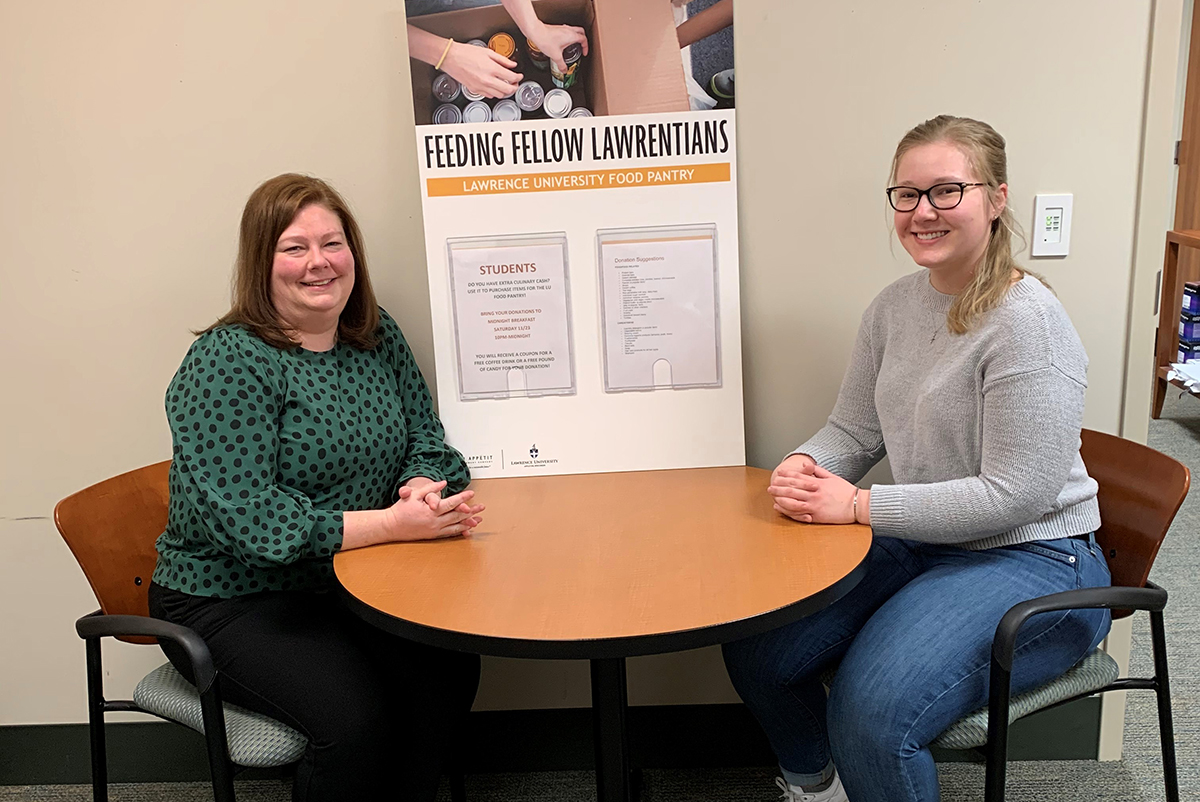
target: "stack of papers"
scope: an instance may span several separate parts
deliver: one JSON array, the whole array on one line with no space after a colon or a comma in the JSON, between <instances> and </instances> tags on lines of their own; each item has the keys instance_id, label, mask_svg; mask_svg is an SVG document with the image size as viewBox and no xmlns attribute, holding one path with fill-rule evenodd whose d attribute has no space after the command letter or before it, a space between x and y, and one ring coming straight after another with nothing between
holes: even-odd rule
<instances>
[{"instance_id":1,"label":"stack of papers","mask_svg":"<svg viewBox=\"0 0 1200 802\"><path fill-rule=\"evenodd\" d=\"M1168 381L1179 381L1192 393L1200 394L1200 362L1189 362L1185 363L1171 363L1167 377Z\"/></svg>"}]
</instances>

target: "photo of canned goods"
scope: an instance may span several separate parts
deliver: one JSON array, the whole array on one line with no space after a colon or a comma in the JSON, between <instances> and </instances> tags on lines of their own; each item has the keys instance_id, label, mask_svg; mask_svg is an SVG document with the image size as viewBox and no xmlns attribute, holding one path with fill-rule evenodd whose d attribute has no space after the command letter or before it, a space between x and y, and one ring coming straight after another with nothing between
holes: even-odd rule
<instances>
[{"instance_id":1,"label":"photo of canned goods","mask_svg":"<svg viewBox=\"0 0 1200 802\"><path fill-rule=\"evenodd\" d=\"M516 45L515 40L508 32L500 32L493 35L488 42L488 47L500 55L506 58L515 60L516 54Z\"/></svg>"},{"instance_id":2,"label":"photo of canned goods","mask_svg":"<svg viewBox=\"0 0 1200 802\"><path fill-rule=\"evenodd\" d=\"M563 72L552 61L550 68L552 81L557 88L570 88L575 84L578 68L583 55L582 46L576 42L563 49L563 58L566 68Z\"/></svg>"},{"instance_id":3,"label":"photo of canned goods","mask_svg":"<svg viewBox=\"0 0 1200 802\"><path fill-rule=\"evenodd\" d=\"M479 123L490 122L492 118L491 108L484 101L474 101L467 104L462 111L462 123Z\"/></svg>"},{"instance_id":4,"label":"photo of canned goods","mask_svg":"<svg viewBox=\"0 0 1200 802\"><path fill-rule=\"evenodd\" d=\"M548 70L550 63L549 58L539 50L535 44L527 38L526 43L530 61L535 68L542 70Z\"/></svg>"},{"instance_id":5,"label":"photo of canned goods","mask_svg":"<svg viewBox=\"0 0 1200 802\"><path fill-rule=\"evenodd\" d=\"M570 118L593 117L592 112L586 108L582 107L577 107L572 109L568 116Z\"/></svg>"},{"instance_id":6,"label":"photo of canned goods","mask_svg":"<svg viewBox=\"0 0 1200 802\"><path fill-rule=\"evenodd\" d=\"M569 94L562 88L551 90L545 94L543 105L545 111L548 116L554 118L566 118L570 113L572 109L572 100Z\"/></svg>"},{"instance_id":7,"label":"photo of canned goods","mask_svg":"<svg viewBox=\"0 0 1200 802\"><path fill-rule=\"evenodd\" d=\"M664 0L404 0L413 101L414 119L419 126L430 123L431 110L443 102L452 102L460 108L481 99L491 107L495 121L497 101L510 97L516 103L523 122L546 119L546 94L557 88L571 93L570 112L582 107L598 118L614 113L626 115L733 108L732 8L735 0L671 0L672 15L663 13ZM702 45L677 66L674 44L702 41ZM432 80L444 71L460 85L455 99L451 79L442 79L431 97ZM702 22L682 7L708 6ZM677 25L686 19L694 20L681 33Z\"/></svg>"},{"instance_id":8,"label":"photo of canned goods","mask_svg":"<svg viewBox=\"0 0 1200 802\"><path fill-rule=\"evenodd\" d=\"M521 109L515 101L511 99L504 99L497 102L492 110L492 120L497 122L506 121L516 121L522 119L522 114Z\"/></svg>"},{"instance_id":9,"label":"photo of canned goods","mask_svg":"<svg viewBox=\"0 0 1200 802\"><path fill-rule=\"evenodd\" d=\"M515 96L516 102L522 112L533 112L542 107L545 95L545 91L536 81L524 81L519 85Z\"/></svg>"},{"instance_id":10,"label":"photo of canned goods","mask_svg":"<svg viewBox=\"0 0 1200 802\"><path fill-rule=\"evenodd\" d=\"M451 103L447 103L439 106L434 110L432 118L434 124L453 124L462 122L462 112L457 106Z\"/></svg>"},{"instance_id":11,"label":"photo of canned goods","mask_svg":"<svg viewBox=\"0 0 1200 802\"><path fill-rule=\"evenodd\" d=\"M435 77L432 84L432 94L440 103L450 103L459 97L461 89L460 84L456 80L446 73L438 73Z\"/></svg>"}]
</instances>

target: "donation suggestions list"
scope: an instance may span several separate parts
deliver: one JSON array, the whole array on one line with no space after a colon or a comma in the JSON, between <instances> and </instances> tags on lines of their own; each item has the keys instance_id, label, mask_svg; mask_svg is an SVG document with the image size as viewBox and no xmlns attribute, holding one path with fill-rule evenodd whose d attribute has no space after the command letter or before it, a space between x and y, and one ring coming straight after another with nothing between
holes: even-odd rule
<instances>
[{"instance_id":1,"label":"donation suggestions list","mask_svg":"<svg viewBox=\"0 0 1200 802\"><path fill-rule=\"evenodd\" d=\"M679 234L655 230L600 233L600 268L603 282L605 369L606 388L609 392L660 388L720 386L714 238L711 226Z\"/></svg>"}]
</instances>

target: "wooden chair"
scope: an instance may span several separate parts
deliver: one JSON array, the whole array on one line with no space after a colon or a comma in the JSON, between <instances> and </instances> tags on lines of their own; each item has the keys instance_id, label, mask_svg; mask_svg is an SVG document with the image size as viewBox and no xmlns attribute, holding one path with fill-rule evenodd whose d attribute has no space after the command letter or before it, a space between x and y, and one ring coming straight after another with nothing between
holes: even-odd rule
<instances>
[{"instance_id":1,"label":"wooden chair","mask_svg":"<svg viewBox=\"0 0 1200 802\"><path fill-rule=\"evenodd\" d=\"M143 712L190 727L205 736L215 802L235 802L233 776L240 767L267 768L289 765L301 758L308 740L294 729L264 715L221 701L217 676L208 647L193 630L149 617L147 592L157 557L155 542L167 525L169 460L110 478L65 498L55 506L55 524L81 566L100 604L100 609L76 621L77 633L85 640L93 791L94 802L107 801L107 769L104 718L105 712ZM104 699L100 639L111 636L129 643L156 644L160 638L173 641L188 655L197 684L193 685L183 678L168 661L139 681L132 701ZM462 802L466 798L462 772L455 767L450 775L452 800Z\"/></svg>"},{"instance_id":2,"label":"wooden chair","mask_svg":"<svg viewBox=\"0 0 1200 802\"><path fill-rule=\"evenodd\" d=\"M1112 577L1112 587L1074 590L1026 601L1011 608L998 625L992 645L989 707L960 720L933 742L949 748L986 748L985 802L1000 802L1004 799L1008 724L1024 715L1098 693L1119 690L1147 689L1156 691L1167 802L1179 802L1179 796L1168 678L1163 613L1168 593L1148 580L1152 562L1191 484L1187 466L1142 444L1086 429L1081 434L1081 454L1090 475L1098 482L1101 526L1095 535L1107 558ZM1016 636L1022 624L1035 614L1083 608L1109 608L1115 620L1141 610L1149 612L1155 675L1150 678L1119 678L1115 661L1098 650L1070 671L1046 685L1010 700L1010 682Z\"/></svg>"},{"instance_id":3,"label":"wooden chair","mask_svg":"<svg viewBox=\"0 0 1200 802\"><path fill-rule=\"evenodd\" d=\"M82 568L100 604L100 609L76 621L77 633L85 640L93 791L94 802L107 801L107 771L104 717L107 712L126 711L143 712L180 723L205 735L215 802L234 802L234 766L270 767L286 765L298 760L308 743L300 733L273 719L230 704L222 705L216 674L207 645L193 630L149 617L147 593L156 560L155 542L167 524L169 460L113 477L62 499L55 508L55 524ZM129 643L154 644L160 639L172 640L189 656L197 685L190 685L168 662L148 674L138 685L132 701L104 699L100 638L113 637Z\"/></svg>"}]
</instances>

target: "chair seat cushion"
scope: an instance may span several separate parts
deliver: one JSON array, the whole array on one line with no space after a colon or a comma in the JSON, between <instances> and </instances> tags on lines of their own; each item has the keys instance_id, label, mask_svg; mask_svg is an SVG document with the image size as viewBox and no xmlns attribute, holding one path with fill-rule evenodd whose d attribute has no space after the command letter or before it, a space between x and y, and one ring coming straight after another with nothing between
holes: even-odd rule
<instances>
[{"instance_id":1,"label":"chair seat cushion","mask_svg":"<svg viewBox=\"0 0 1200 802\"><path fill-rule=\"evenodd\" d=\"M1011 722L1068 698L1104 687L1118 678L1119 669L1115 661L1106 652L1095 650L1066 672L1050 682L1010 699L1009 720ZM948 728L932 743L936 746L949 749L969 749L982 746L987 742L988 710L986 706L960 719Z\"/></svg>"},{"instance_id":2,"label":"chair seat cushion","mask_svg":"<svg viewBox=\"0 0 1200 802\"><path fill-rule=\"evenodd\" d=\"M260 768L286 765L299 760L307 745L307 739L297 731L269 717L226 702L224 708L228 746L231 761L240 766ZM169 662L146 675L138 684L133 695L134 702L144 710L184 725L200 733L204 733L199 692Z\"/></svg>"}]
</instances>

